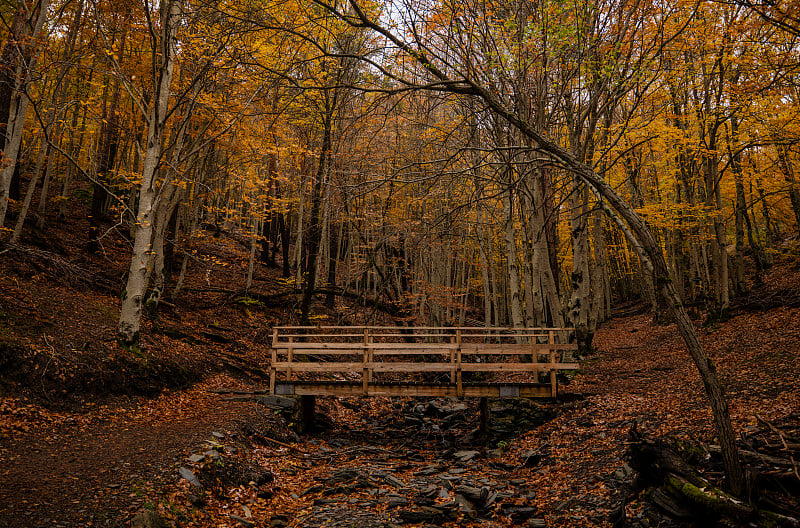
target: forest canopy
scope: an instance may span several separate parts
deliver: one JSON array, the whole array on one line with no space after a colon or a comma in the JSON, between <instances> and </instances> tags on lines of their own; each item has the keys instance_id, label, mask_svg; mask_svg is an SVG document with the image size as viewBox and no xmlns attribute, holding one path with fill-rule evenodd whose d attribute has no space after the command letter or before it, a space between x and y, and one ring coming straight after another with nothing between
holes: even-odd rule
<instances>
[{"instance_id":1,"label":"forest canopy","mask_svg":"<svg viewBox=\"0 0 800 528\"><path fill-rule=\"evenodd\" d=\"M164 295L178 296L194 243L209 232L232 225L250 240L253 258L281 267L288 284L303 294L298 318L310 321L314 295L325 294L330 307L341 294L368 300L399 321L416 319L437 325L464 324L575 326L586 344L613 304L643 297L661 315L667 314L652 274L642 267L633 241L606 214L609 204L579 177L564 156L593 172L643 219L666 258L670 280L684 304L715 318L724 317L734 297L747 291L746 259L760 272L768 267L778 246L799 233L800 197L794 170L798 160L798 23L792 3L646 2L636 0L315 2L272 0L239 2L17 1L3 6L0 118L5 137L0 199L4 241L18 242L26 220L44 230L83 203L88 207L87 250L102 253L104 237L114 231L130 239L132 252L119 330L124 341L135 342L143 306L155 309Z\"/></svg>"}]
</instances>

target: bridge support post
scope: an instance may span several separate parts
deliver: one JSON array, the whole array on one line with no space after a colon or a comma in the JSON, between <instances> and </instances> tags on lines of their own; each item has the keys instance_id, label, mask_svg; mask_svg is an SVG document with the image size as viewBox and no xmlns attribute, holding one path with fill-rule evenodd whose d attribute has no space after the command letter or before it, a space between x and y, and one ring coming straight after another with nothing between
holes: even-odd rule
<instances>
[{"instance_id":1,"label":"bridge support post","mask_svg":"<svg viewBox=\"0 0 800 528\"><path fill-rule=\"evenodd\" d=\"M479 416L479 435L481 442L488 444L489 436L490 412L488 397L481 397L479 400L479 407L480 411Z\"/></svg>"},{"instance_id":2,"label":"bridge support post","mask_svg":"<svg viewBox=\"0 0 800 528\"><path fill-rule=\"evenodd\" d=\"M312 431L315 425L315 395L302 395L300 398L300 414L303 432L306 433Z\"/></svg>"}]
</instances>

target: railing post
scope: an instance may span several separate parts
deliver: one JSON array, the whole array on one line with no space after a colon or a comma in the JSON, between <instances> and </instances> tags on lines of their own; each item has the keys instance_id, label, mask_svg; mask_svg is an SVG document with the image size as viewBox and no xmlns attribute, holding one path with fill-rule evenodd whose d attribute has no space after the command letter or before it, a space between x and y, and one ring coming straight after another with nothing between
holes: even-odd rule
<instances>
[{"instance_id":1,"label":"railing post","mask_svg":"<svg viewBox=\"0 0 800 528\"><path fill-rule=\"evenodd\" d=\"M456 351L453 347L449 347L449 359L452 366L450 370L450 383L455 385L456 381L456 366L455 368ZM451 344L455 344L455 337L451 336L449 340Z\"/></svg>"},{"instance_id":2,"label":"railing post","mask_svg":"<svg viewBox=\"0 0 800 528\"><path fill-rule=\"evenodd\" d=\"M274 327L272 337L271 360L270 367L269 394L273 395L275 390L276 376L276 369L274 365L277 361L277 351L278 329Z\"/></svg>"},{"instance_id":3,"label":"railing post","mask_svg":"<svg viewBox=\"0 0 800 528\"><path fill-rule=\"evenodd\" d=\"M553 346L555 343L555 333L552 329L549 333L549 343L551 347L549 351L550 375L551 391L551 397L556 399L557 395L557 381L556 358L556 351Z\"/></svg>"},{"instance_id":4,"label":"railing post","mask_svg":"<svg viewBox=\"0 0 800 528\"><path fill-rule=\"evenodd\" d=\"M457 360L457 397L463 397L462 369L461 365L462 361L461 336L461 330L457 328L456 333L456 342L457 346L456 350Z\"/></svg>"},{"instance_id":5,"label":"railing post","mask_svg":"<svg viewBox=\"0 0 800 528\"><path fill-rule=\"evenodd\" d=\"M293 348L290 346L287 350L287 359L288 363L287 372L287 381L291 381L292 373L292 368L291 364L293 360ZM289 337L288 340L289 344L294 342L294 337Z\"/></svg>"},{"instance_id":6,"label":"railing post","mask_svg":"<svg viewBox=\"0 0 800 528\"><path fill-rule=\"evenodd\" d=\"M371 377L367 366L369 359L370 352L369 345L369 329L365 327L364 332L363 342L364 348L363 352L362 381L362 386L363 394L366 395L368 394L368 385Z\"/></svg>"}]
</instances>

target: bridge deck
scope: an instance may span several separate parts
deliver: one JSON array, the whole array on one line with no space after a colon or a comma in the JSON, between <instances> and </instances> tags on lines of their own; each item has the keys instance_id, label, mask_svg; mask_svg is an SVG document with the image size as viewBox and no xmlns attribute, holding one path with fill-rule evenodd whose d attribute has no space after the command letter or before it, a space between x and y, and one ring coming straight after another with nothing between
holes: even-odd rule
<instances>
[{"instance_id":1,"label":"bridge deck","mask_svg":"<svg viewBox=\"0 0 800 528\"><path fill-rule=\"evenodd\" d=\"M530 383L462 383L461 395L457 385L419 382L368 382L366 394L362 382L320 381L294 381L292 382L277 382L273 393L281 395L298 395L302 396L313 395L344 396L374 396L397 397L404 396L417 397L485 397L508 398L520 397L539 398L548 398L553 395L550 384Z\"/></svg>"},{"instance_id":2,"label":"bridge deck","mask_svg":"<svg viewBox=\"0 0 800 528\"><path fill-rule=\"evenodd\" d=\"M579 365L571 357L577 345L567 342L570 329L556 328L532 328L370 327L276 327L273 332L270 372L270 392L276 394L294 394L304 396L322 395L496 397L557 397L557 371L578 369ZM445 375L446 380L435 382L420 382L418 378L436 373ZM501 373L517 373L517 379L485 380ZM536 383L539 373L549 374L549 384Z\"/></svg>"}]
</instances>

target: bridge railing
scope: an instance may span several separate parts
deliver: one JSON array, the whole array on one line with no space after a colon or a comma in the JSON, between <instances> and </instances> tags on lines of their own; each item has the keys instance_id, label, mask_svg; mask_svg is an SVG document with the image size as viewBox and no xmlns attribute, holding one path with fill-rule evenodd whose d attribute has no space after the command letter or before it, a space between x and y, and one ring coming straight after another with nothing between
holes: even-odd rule
<instances>
[{"instance_id":1,"label":"bridge railing","mask_svg":"<svg viewBox=\"0 0 800 528\"><path fill-rule=\"evenodd\" d=\"M271 348L270 392L274 393L280 375L284 384L308 382L308 377L314 374L338 375L342 378L360 379L361 394L370 394L370 386L385 380L377 380L376 376L397 378L399 374L444 373L447 379L439 384L451 386L453 395L464 396L464 373L513 373L534 374L537 381L539 372L549 373L550 396L557 396L557 371L578 369L579 365L571 357L577 345L567 342L572 329L560 328L435 327L323 326L285 326L273 328Z\"/></svg>"}]
</instances>

